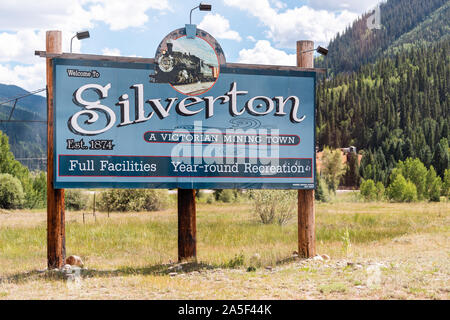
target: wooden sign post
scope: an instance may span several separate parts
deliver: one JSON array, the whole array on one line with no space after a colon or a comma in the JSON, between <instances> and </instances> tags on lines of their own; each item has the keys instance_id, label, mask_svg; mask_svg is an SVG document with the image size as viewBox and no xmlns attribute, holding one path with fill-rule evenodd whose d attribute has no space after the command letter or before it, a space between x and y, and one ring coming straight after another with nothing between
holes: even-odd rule
<instances>
[{"instance_id":1,"label":"wooden sign post","mask_svg":"<svg viewBox=\"0 0 450 320\"><path fill-rule=\"evenodd\" d=\"M46 62L47 98L47 257L49 269L60 268L65 264L65 219L64 196L64 189L54 189L53 185L54 169L54 128L53 93L53 76L52 59L47 57ZM50 55L53 54L61 54L62 50L61 31L46 31L46 53Z\"/></svg>"},{"instance_id":2,"label":"wooden sign post","mask_svg":"<svg viewBox=\"0 0 450 320\"><path fill-rule=\"evenodd\" d=\"M314 189L310 190L306 190L298 189L298 249L299 257L306 258L312 257L316 255L315 234L315 218L314 195ZM313 53L314 45L314 41L297 41L297 67L310 68L314 67Z\"/></svg>"},{"instance_id":3,"label":"wooden sign post","mask_svg":"<svg viewBox=\"0 0 450 320\"><path fill-rule=\"evenodd\" d=\"M186 260L196 260L196 210L195 189L180 189L179 187L177 199L178 207L178 258L179 262Z\"/></svg>"}]
</instances>

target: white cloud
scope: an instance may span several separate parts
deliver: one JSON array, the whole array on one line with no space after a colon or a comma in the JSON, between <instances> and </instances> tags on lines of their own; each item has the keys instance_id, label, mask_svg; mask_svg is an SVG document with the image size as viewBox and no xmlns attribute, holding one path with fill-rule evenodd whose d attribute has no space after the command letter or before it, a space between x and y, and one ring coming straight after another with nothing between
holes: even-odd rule
<instances>
[{"instance_id":1,"label":"white cloud","mask_svg":"<svg viewBox=\"0 0 450 320\"><path fill-rule=\"evenodd\" d=\"M151 9L160 10L171 10L167 0L135 0L131 3L120 0L44 0L36 1L32 0L12 1L1 0L0 5L0 11L2 15L0 22L0 30L6 30L7 32L0 33L0 61L12 61L26 63L30 63L30 59L33 55L34 50L45 50L45 30L62 30L62 43L64 52L69 51L71 37L78 31L91 28L97 20L109 25L112 30L143 26L148 20L147 11ZM75 39L73 43L73 52L80 52L82 42Z\"/></svg>"},{"instance_id":2,"label":"white cloud","mask_svg":"<svg viewBox=\"0 0 450 320\"><path fill-rule=\"evenodd\" d=\"M87 1L81 0L67 0L63 1L57 0L44 0L36 1L32 0L10 1L0 1L0 12L2 12L2 19L0 19L0 29L3 30L17 31L25 29L45 29L50 30L55 28L59 30L64 29L74 29L90 27L92 17L87 10L82 7L82 3Z\"/></svg>"},{"instance_id":3,"label":"white cloud","mask_svg":"<svg viewBox=\"0 0 450 320\"><path fill-rule=\"evenodd\" d=\"M347 10L354 13L361 14L366 12L375 7L381 0L363 0L365 1L357 0L309 0L308 3L309 6L315 9L323 9L328 11L332 11Z\"/></svg>"},{"instance_id":4,"label":"white cloud","mask_svg":"<svg viewBox=\"0 0 450 320\"><path fill-rule=\"evenodd\" d=\"M45 60L34 56L34 50L45 50L45 30L62 30L62 50L67 53L70 49L70 40L77 31L93 28L96 21L104 22L113 30L117 30L132 27L142 27L148 20L147 11L153 9L158 11L171 10L167 0L135 0L131 2L119 0L42 0L38 1L32 0L11 1L1 0L0 5L1 18L0 23L0 73L0 83L16 84L30 90L45 87ZM83 41L73 39L73 52L80 52Z\"/></svg>"},{"instance_id":5,"label":"white cloud","mask_svg":"<svg viewBox=\"0 0 450 320\"><path fill-rule=\"evenodd\" d=\"M219 14L214 14L208 13L203 19L197 27L206 31L216 38L221 39L228 39L232 40L241 41L242 39L238 32L230 29L230 24L228 20Z\"/></svg>"},{"instance_id":6,"label":"white cloud","mask_svg":"<svg viewBox=\"0 0 450 320\"><path fill-rule=\"evenodd\" d=\"M296 54L287 54L285 51L276 49L272 47L269 41L265 40L260 40L256 42L254 49L242 49L239 54L238 62L243 63L259 64L278 65L283 65L296 66Z\"/></svg>"},{"instance_id":7,"label":"white cloud","mask_svg":"<svg viewBox=\"0 0 450 320\"><path fill-rule=\"evenodd\" d=\"M150 19L146 13L149 9L164 10L171 10L167 0L135 0L131 1L115 0L90 0L98 3L89 8L94 20L102 21L109 25L111 30L121 30L130 27L141 27Z\"/></svg>"},{"instance_id":8,"label":"white cloud","mask_svg":"<svg viewBox=\"0 0 450 320\"><path fill-rule=\"evenodd\" d=\"M102 51L103 56L104 55L111 56L120 56L121 54L120 50L117 48L106 48L102 49Z\"/></svg>"},{"instance_id":9,"label":"white cloud","mask_svg":"<svg viewBox=\"0 0 450 320\"><path fill-rule=\"evenodd\" d=\"M267 37L275 42L278 47L294 48L297 40L312 40L319 44L326 44L337 32L342 30L358 17L358 14L345 10L335 13L324 10L316 10L307 6L297 7L285 10L277 9L272 8L268 0L224 0L225 4L245 11L259 19L261 23L267 27Z\"/></svg>"},{"instance_id":10,"label":"white cloud","mask_svg":"<svg viewBox=\"0 0 450 320\"><path fill-rule=\"evenodd\" d=\"M38 63L31 65L20 65L12 66L7 64L5 65L0 64L0 83L7 84L13 84L23 88L29 91L36 90L45 87L45 77L46 71L45 60L41 59Z\"/></svg>"},{"instance_id":11,"label":"white cloud","mask_svg":"<svg viewBox=\"0 0 450 320\"><path fill-rule=\"evenodd\" d=\"M253 36L249 35L248 37L247 35L247 40L254 42L256 42L256 40Z\"/></svg>"}]
</instances>

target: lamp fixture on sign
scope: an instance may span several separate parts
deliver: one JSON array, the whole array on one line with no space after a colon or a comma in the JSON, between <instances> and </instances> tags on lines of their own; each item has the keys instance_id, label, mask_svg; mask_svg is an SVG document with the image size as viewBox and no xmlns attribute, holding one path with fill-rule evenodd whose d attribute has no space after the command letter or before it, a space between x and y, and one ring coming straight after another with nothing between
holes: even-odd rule
<instances>
[{"instance_id":1,"label":"lamp fixture on sign","mask_svg":"<svg viewBox=\"0 0 450 320\"><path fill-rule=\"evenodd\" d=\"M82 32L78 32L71 38L70 47L70 53L72 53L72 44L73 40L75 37L79 40L81 40L85 39L90 38L90 36L89 31L80 31Z\"/></svg>"},{"instance_id":2,"label":"lamp fixture on sign","mask_svg":"<svg viewBox=\"0 0 450 320\"><path fill-rule=\"evenodd\" d=\"M191 9L190 14L190 24L192 24L192 13L195 9L199 8L200 11L211 11L212 5L208 4L200 3L199 5Z\"/></svg>"},{"instance_id":3,"label":"lamp fixture on sign","mask_svg":"<svg viewBox=\"0 0 450 320\"><path fill-rule=\"evenodd\" d=\"M300 53L312 52L310 51L315 51L324 56L326 56L328 53L328 49L320 46L317 47L317 48L309 50L303 51Z\"/></svg>"}]
</instances>

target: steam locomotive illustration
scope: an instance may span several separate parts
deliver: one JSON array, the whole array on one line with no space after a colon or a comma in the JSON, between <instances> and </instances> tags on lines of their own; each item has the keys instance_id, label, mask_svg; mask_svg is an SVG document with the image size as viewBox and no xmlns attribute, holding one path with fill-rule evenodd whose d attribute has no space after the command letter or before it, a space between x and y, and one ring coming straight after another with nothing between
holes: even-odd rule
<instances>
[{"instance_id":1,"label":"steam locomotive illustration","mask_svg":"<svg viewBox=\"0 0 450 320\"><path fill-rule=\"evenodd\" d=\"M157 60L154 74L150 76L151 82L162 83L169 83L173 85L180 85L201 82L213 82L217 79L219 71L218 67L207 63L202 59L193 54L175 51L173 51L173 43L167 41L167 50L163 50L162 53Z\"/></svg>"}]
</instances>

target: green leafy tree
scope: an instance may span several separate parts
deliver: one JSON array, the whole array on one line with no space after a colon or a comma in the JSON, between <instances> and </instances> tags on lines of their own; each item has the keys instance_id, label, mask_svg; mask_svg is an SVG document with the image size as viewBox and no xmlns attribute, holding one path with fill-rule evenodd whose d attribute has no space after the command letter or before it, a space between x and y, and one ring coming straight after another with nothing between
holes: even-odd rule
<instances>
[{"instance_id":1,"label":"green leafy tree","mask_svg":"<svg viewBox=\"0 0 450 320\"><path fill-rule=\"evenodd\" d=\"M34 177L33 182L33 189L35 193L36 200L36 204L35 207L42 208L46 206L47 196L47 177L45 172L41 171Z\"/></svg>"},{"instance_id":2,"label":"green leafy tree","mask_svg":"<svg viewBox=\"0 0 450 320\"><path fill-rule=\"evenodd\" d=\"M20 180L9 174L0 174L0 208L8 209L12 209L19 208L23 205L24 198L24 194L22 186Z\"/></svg>"},{"instance_id":3,"label":"green leafy tree","mask_svg":"<svg viewBox=\"0 0 450 320\"><path fill-rule=\"evenodd\" d=\"M17 178L21 182L22 188L24 195L23 206L31 208L35 206L36 202L36 193L33 187L33 180L31 175L28 169L15 159L14 156L10 150L9 141L8 137L0 131L0 173L6 173L11 175Z\"/></svg>"},{"instance_id":4,"label":"green leafy tree","mask_svg":"<svg viewBox=\"0 0 450 320\"><path fill-rule=\"evenodd\" d=\"M402 201L407 202L412 202L417 200L417 190L416 185L412 182L408 180L403 191Z\"/></svg>"},{"instance_id":5,"label":"green leafy tree","mask_svg":"<svg viewBox=\"0 0 450 320\"><path fill-rule=\"evenodd\" d=\"M413 159L408 157L404 162L400 161L398 167L401 171L406 180L410 180L416 187L417 193L418 200L426 198L427 194L427 175L428 171L424 164L417 158Z\"/></svg>"},{"instance_id":6,"label":"green leafy tree","mask_svg":"<svg viewBox=\"0 0 450 320\"><path fill-rule=\"evenodd\" d=\"M404 198L404 191L406 187L407 182L406 180L401 173L397 173L392 180L392 181L387 190L387 194L389 198L390 199L398 202L402 202Z\"/></svg>"},{"instance_id":7,"label":"green leafy tree","mask_svg":"<svg viewBox=\"0 0 450 320\"><path fill-rule=\"evenodd\" d=\"M446 169L444 173L443 188L442 192L444 196L450 197L450 169Z\"/></svg>"},{"instance_id":8,"label":"green leafy tree","mask_svg":"<svg viewBox=\"0 0 450 320\"><path fill-rule=\"evenodd\" d=\"M382 182L380 181L379 180L376 184L376 197L378 201L383 200L385 192L385 188Z\"/></svg>"},{"instance_id":9,"label":"green leafy tree","mask_svg":"<svg viewBox=\"0 0 450 320\"><path fill-rule=\"evenodd\" d=\"M442 137L436 146L433 159L433 163L436 165L436 169L437 173L441 176L445 176L444 175L445 170L449 168L450 159L449 152L449 146L448 141L446 137Z\"/></svg>"},{"instance_id":10,"label":"green leafy tree","mask_svg":"<svg viewBox=\"0 0 450 320\"><path fill-rule=\"evenodd\" d=\"M369 180L363 180L360 187L360 193L363 198L368 201L371 201L377 199L377 189L375 183L372 179L367 179Z\"/></svg>"},{"instance_id":11,"label":"green leafy tree","mask_svg":"<svg viewBox=\"0 0 450 320\"><path fill-rule=\"evenodd\" d=\"M427 197L430 201L439 202L440 200L441 191L442 187L442 182L441 178L437 175L435 170L433 166L430 166L430 169L428 170L426 183L428 188L427 193Z\"/></svg>"},{"instance_id":12,"label":"green leafy tree","mask_svg":"<svg viewBox=\"0 0 450 320\"><path fill-rule=\"evenodd\" d=\"M345 167L342 161L342 155L340 149L331 150L330 148L326 147L323 152L322 159L321 170L321 174L324 178L326 182L329 189L335 193L338 186L341 178L345 171Z\"/></svg>"}]
</instances>

